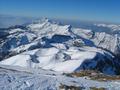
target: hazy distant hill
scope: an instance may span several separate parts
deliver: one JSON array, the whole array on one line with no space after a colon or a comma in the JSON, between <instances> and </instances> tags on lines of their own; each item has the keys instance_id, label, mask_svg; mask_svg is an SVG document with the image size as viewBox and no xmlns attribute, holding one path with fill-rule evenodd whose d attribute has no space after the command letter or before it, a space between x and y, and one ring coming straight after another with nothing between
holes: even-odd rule
<instances>
[{"instance_id":1,"label":"hazy distant hill","mask_svg":"<svg viewBox=\"0 0 120 90\"><path fill-rule=\"evenodd\" d=\"M25 23L31 22L34 18L30 17L23 17L17 16L5 15L1 15L0 13L0 28L4 28L15 25L19 25Z\"/></svg>"}]
</instances>

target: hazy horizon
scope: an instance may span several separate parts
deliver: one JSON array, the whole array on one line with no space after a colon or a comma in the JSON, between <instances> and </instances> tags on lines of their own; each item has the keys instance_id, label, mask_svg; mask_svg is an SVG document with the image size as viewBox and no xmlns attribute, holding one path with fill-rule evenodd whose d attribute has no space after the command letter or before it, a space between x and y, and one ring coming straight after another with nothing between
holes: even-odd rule
<instances>
[{"instance_id":1,"label":"hazy horizon","mask_svg":"<svg viewBox=\"0 0 120 90\"><path fill-rule=\"evenodd\" d=\"M41 19L46 17L33 17L27 16L29 17L25 16L20 16L10 15L0 14L0 28L7 28L11 26L18 25L22 25L27 23L31 23L35 21ZM62 24L65 25L65 24L68 25L72 25L74 27L81 28L79 27L86 25L84 26L88 25L89 26L97 23L102 24L100 23L109 24L120 24L120 23L109 22L95 21L80 20L73 20L67 19L53 18L47 18L49 19Z\"/></svg>"},{"instance_id":2,"label":"hazy horizon","mask_svg":"<svg viewBox=\"0 0 120 90\"><path fill-rule=\"evenodd\" d=\"M59 19L68 20L72 20L77 21L75 20L81 21L79 20L88 21L101 22L120 23L119 17L120 19L120 13L119 8L120 10L120 4L119 6L120 1L116 0L75 0L55 0L0 0L0 14L7 15L21 16L34 17L45 17Z\"/></svg>"}]
</instances>

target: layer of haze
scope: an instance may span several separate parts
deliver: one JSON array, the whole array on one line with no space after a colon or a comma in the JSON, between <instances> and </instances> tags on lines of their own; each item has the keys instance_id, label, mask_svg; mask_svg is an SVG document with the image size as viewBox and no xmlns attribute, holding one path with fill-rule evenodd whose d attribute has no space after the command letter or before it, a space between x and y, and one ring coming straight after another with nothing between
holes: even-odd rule
<instances>
[{"instance_id":1,"label":"layer of haze","mask_svg":"<svg viewBox=\"0 0 120 90\"><path fill-rule=\"evenodd\" d=\"M114 22L119 23L120 23L120 0L0 0L0 14L10 15L23 16L41 17L56 18L61 19L78 20L96 21Z\"/></svg>"}]
</instances>

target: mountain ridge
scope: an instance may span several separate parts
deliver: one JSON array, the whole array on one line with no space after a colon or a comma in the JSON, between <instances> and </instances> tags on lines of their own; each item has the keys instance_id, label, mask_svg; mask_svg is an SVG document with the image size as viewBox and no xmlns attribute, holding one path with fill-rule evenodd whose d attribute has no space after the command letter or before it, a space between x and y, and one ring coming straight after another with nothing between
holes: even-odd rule
<instances>
[{"instance_id":1,"label":"mountain ridge","mask_svg":"<svg viewBox=\"0 0 120 90\"><path fill-rule=\"evenodd\" d=\"M62 25L46 18L41 20L33 22L33 23L22 26L23 25L19 26L10 27L7 31L5 30L7 34L2 38L1 37L1 41L0 50L1 60L0 64L7 65L19 66L24 65L21 67L38 68L40 67L46 69L51 69L56 71L65 72L74 72L82 70L90 69L94 70L94 69L102 72L108 74L119 74L119 70L118 70L120 66L119 57L118 59L120 52L119 45L120 40L119 33L112 34L108 33L107 34L108 28L103 31L105 32L101 31L102 26L103 27L108 27L115 32L119 32L119 25L118 27L114 25L108 26L104 24L105 25L93 25L93 27L96 26L98 30L99 31L92 30L92 27L87 29L79 28L75 28L70 25ZM22 58L19 57L27 57L21 61ZM35 54L30 54L33 52ZM114 41L114 46L113 44Z\"/></svg>"}]
</instances>

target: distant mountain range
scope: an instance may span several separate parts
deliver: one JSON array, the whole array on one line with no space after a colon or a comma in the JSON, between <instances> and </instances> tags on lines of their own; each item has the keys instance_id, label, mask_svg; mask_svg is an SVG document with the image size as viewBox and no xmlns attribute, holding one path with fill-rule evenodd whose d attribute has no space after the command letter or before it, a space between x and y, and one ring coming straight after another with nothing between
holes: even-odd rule
<instances>
[{"instance_id":1,"label":"distant mountain range","mask_svg":"<svg viewBox=\"0 0 120 90\"><path fill-rule=\"evenodd\" d=\"M31 20L35 20L35 18L29 17L16 16L8 15L4 15L0 14L0 28L5 28L16 25L20 25L24 23L28 23L29 21L29 23L33 21Z\"/></svg>"},{"instance_id":2,"label":"distant mountain range","mask_svg":"<svg viewBox=\"0 0 120 90\"><path fill-rule=\"evenodd\" d=\"M37 68L37 69L41 68L46 69L62 72L68 73L69 72L79 72L80 70L84 70L88 69L92 70L96 70L106 74L120 74L119 70L120 66L120 60L119 62L120 56L120 25L110 24L96 24L90 23L92 24L81 25L81 28L72 27L71 25L65 25L60 23L56 23L54 20L50 20L46 18L42 18L44 19L37 20L33 22L28 24L18 25L12 26L8 28L1 28L0 39L0 60L1 60L0 64L6 65L17 66L32 68Z\"/></svg>"}]
</instances>

